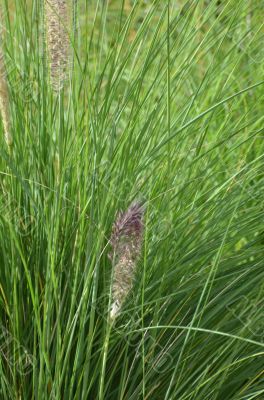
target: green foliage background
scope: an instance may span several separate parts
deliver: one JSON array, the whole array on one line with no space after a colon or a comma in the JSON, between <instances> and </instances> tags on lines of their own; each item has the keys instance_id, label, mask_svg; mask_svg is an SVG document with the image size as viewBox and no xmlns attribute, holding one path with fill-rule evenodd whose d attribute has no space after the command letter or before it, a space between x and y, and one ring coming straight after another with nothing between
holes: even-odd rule
<instances>
[{"instance_id":1,"label":"green foliage background","mask_svg":"<svg viewBox=\"0 0 264 400\"><path fill-rule=\"evenodd\" d=\"M1 124L0 177L0 316L1 320L0 399L131 399L223 400L262 399L264 395L263 366L264 223L263 218L263 118L264 102L263 1L230 0L226 1L74 1L69 5L71 18L68 29L72 49L68 80L61 95L56 95L50 87L43 18L43 1L14 0L2 3L3 46L9 85L14 145L11 153L5 146ZM111 264L107 256L111 227L118 210L127 208L134 199L142 200L146 207L144 248L133 290L107 340L107 315Z\"/></svg>"}]
</instances>

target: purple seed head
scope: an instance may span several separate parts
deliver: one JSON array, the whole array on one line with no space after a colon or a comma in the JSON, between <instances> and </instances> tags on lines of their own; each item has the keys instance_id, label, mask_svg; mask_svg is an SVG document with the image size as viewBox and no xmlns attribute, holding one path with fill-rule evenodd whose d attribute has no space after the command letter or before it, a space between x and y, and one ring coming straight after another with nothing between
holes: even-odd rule
<instances>
[{"instance_id":1,"label":"purple seed head","mask_svg":"<svg viewBox=\"0 0 264 400\"><path fill-rule=\"evenodd\" d=\"M136 264L141 252L143 237L144 225L143 221L144 213L144 207L138 202L133 202L126 212L119 212L113 227L110 242L113 250L109 256L114 266L112 288L112 303L110 316L113 321L119 313L123 303L132 287L135 274Z\"/></svg>"},{"instance_id":2,"label":"purple seed head","mask_svg":"<svg viewBox=\"0 0 264 400\"><path fill-rule=\"evenodd\" d=\"M134 248L135 255L140 251L144 226L143 227L144 206L138 202L133 202L126 212L119 212L113 227L110 242L113 251L109 255L110 259L112 259L114 254L116 258L122 256L122 252L124 248L130 245Z\"/></svg>"}]
</instances>

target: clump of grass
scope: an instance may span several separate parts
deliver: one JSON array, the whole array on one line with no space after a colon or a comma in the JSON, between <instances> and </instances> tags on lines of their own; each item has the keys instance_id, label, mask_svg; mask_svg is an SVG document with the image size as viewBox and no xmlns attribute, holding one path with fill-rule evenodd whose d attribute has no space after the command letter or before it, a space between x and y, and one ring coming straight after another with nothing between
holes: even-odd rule
<instances>
[{"instance_id":1,"label":"clump of grass","mask_svg":"<svg viewBox=\"0 0 264 400\"><path fill-rule=\"evenodd\" d=\"M11 132L11 124L9 108L10 105L9 100L9 96L7 83L6 76L6 71L2 49L0 49L0 109L4 130L5 140L8 146L12 146L13 140Z\"/></svg>"},{"instance_id":2,"label":"clump of grass","mask_svg":"<svg viewBox=\"0 0 264 400\"><path fill-rule=\"evenodd\" d=\"M46 0L45 3L46 32L46 36L50 69L50 77L52 86L55 92L59 92L63 87L67 75L69 52L69 40L67 32L68 18L68 9L66 0Z\"/></svg>"},{"instance_id":3,"label":"clump of grass","mask_svg":"<svg viewBox=\"0 0 264 400\"><path fill-rule=\"evenodd\" d=\"M0 160L0 274L1 350L1 399L84 399L115 400L120 399L235 400L263 398L263 306L264 258L263 183L263 71L261 58L261 2L235 1L226 2L180 1L74 1L77 31L71 47L76 65L68 97L47 95L48 89L40 59L43 11L40 2L12 0L2 2L6 32L4 52L10 101L11 128L17 144L11 161L2 149ZM130 237L124 230L131 224L119 214L112 239L112 278L105 265L105 234L110 222L116 219L108 205L136 195L148 200L147 229L141 228L141 250L132 258L126 247ZM121 321L129 295L117 291L122 276L129 267L134 303L128 305L135 318ZM22 83L32 78L34 91L30 100L25 103L22 86L16 96L13 78L21 76ZM119 317L110 322L110 309L118 295L122 302L113 314ZM132 262L123 269L125 251ZM139 259L144 245L144 269ZM15 67L14 73L9 70L9 60ZM108 283L113 281L113 296ZM70 28L62 21L73 39ZM143 226L143 213L138 219ZM137 271L137 284L132 283Z\"/></svg>"},{"instance_id":4,"label":"clump of grass","mask_svg":"<svg viewBox=\"0 0 264 400\"><path fill-rule=\"evenodd\" d=\"M132 287L135 274L136 265L141 252L143 234L144 226L143 222L144 210L143 206L136 202L130 206L126 212L120 212L113 226L110 242L114 251L109 255L114 265L112 288L112 302L110 314L111 321L117 317L126 298Z\"/></svg>"}]
</instances>

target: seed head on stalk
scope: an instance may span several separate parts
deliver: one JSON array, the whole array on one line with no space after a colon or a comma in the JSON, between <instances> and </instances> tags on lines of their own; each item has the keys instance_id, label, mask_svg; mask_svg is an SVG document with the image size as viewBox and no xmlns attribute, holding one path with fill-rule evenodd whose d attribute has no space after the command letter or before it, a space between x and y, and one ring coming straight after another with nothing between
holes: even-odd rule
<instances>
[{"instance_id":1,"label":"seed head on stalk","mask_svg":"<svg viewBox=\"0 0 264 400\"><path fill-rule=\"evenodd\" d=\"M6 77L6 71L2 49L0 47L0 110L4 129L4 133L6 142L8 146L12 145L13 141L11 133L11 126L10 113L9 106L10 108L9 100L8 87Z\"/></svg>"},{"instance_id":2,"label":"seed head on stalk","mask_svg":"<svg viewBox=\"0 0 264 400\"><path fill-rule=\"evenodd\" d=\"M67 26L69 26L67 0L44 0L45 2L46 35L47 46L48 50L48 56L50 68L50 73L51 83L54 91L59 92L63 88L67 73L69 58L69 40L67 32Z\"/></svg>"},{"instance_id":3,"label":"seed head on stalk","mask_svg":"<svg viewBox=\"0 0 264 400\"><path fill-rule=\"evenodd\" d=\"M126 212L120 212L117 217L112 229L110 243L112 247L112 251L109 256L113 264L113 269L112 294L111 303L110 318L112 321L117 317L128 294L132 288L136 269L136 265L141 253L144 227L143 219L144 215L144 207L138 202L133 202Z\"/></svg>"}]
</instances>

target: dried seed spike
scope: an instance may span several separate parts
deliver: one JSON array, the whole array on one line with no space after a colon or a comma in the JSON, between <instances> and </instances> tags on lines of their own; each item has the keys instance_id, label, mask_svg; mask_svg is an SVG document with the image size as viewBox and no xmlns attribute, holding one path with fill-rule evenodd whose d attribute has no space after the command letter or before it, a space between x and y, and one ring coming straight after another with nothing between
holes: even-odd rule
<instances>
[{"instance_id":1,"label":"dried seed spike","mask_svg":"<svg viewBox=\"0 0 264 400\"><path fill-rule=\"evenodd\" d=\"M53 89L58 92L63 88L67 73L69 57L69 40L66 27L69 26L68 13L67 0L45 0L46 33L48 53L49 58L51 82Z\"/></svg>"},{"instance_id":2,"label":"dried seed spike","mask_svg":"<svg viewBox=\"0 0 264 400\"><path fill-rule=\"evenodd\" d=\"M8 88L6 78L6 71L2 49L0 49L0 110L3 123L5 138L7 145L10 146L12 145L13 141L11 133L11 125L9 107L9 99Z\"/></svg>"},{"instance_id":3,"label":"dried seed spike","mask_svg":"<svg viewBox=\"0 0 264 400\"><path fill-rule=\"evenodd\" d=\"M111 320L113 320L117 317L126 298L133 285L136 267L137 262L141 252L144 226L143 220L144 212L144 208L139 202L135 202L130 206L126 212L119 212L113 227L110 242L111 243L113 252L111 253L110 257L114 265L112 288L112 303L110 313Z\"/></svg>"}]
</instances>

